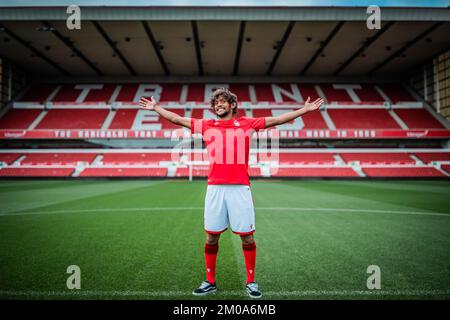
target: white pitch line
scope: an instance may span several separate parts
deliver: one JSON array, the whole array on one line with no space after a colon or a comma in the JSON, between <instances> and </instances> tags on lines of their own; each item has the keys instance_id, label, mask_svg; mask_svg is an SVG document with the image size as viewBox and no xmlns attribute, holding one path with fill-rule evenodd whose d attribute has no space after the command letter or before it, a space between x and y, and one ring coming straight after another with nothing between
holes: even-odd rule
<instances>
[{"instance_id":1,"label":"white pitch line","mask_svg":"<svg viewBox=\"0 0 450 320\"><path fill-rule=\"evenodd\" d=\"M367 213L389 213L398 214L419 215L429 215L442 216L446 216L450 217L450 213L433 212L415 211L404 211L388 210L366 209L353 209L347 208L349 209L341 208L298 208L276 207L264 207L262 208L255 208L255 210L272 210L289 211L302 210L307 211L305 210L312 211L328 211L347 212L358 213L362 212Z\"/></svg>"},{"instance_id":2,"label":"white pitch line","mask_svg":"<svg viewBox=\"0 0 450 320\"><path fill-rule=\"evenodd\" d=\"M90 209L68 210L44 211L8 213L0 213L0 217L5 216L33 215L48 214L84 213L96 213L100 212L104 213L115 212L135 212L158 211L182 211L203 210L203 207L152 207L150 208L96 208ZM414 211L379 210L373 209L329 208L316 208L294 207L255 207L256 212L260 210L265 211L309 211L330 212L353 213L382 213L397 214L416 215L439 216L443 216L450 217L450 213L436 212Z\"/></svg>"},{"instance_id":3,"label":"white pitch line","mask_svg":"<svg viewBox=\"0 0 450 320\"><path fill-rule=\"evenodd\" d=\"M192 292L182 291L99 291L85 290L63 291L16 291L0 290L0 296L44 297L56 297L60 296L73 297L111 297L115 296L124 297L140 296L145 297L167 297L192 296ZM263 292L263 296L294 297L323 296L441 296L450 295L450 289L446 290L375 290L371 291L367 290L334 290L330 291L326 290L283 291L269 291ZM218 291L216 294L226 296L245 296L245 291Z\"/></svg>"},{"instance_id":4,"label":"white pitch line","mask_svg":"<svg viewBox=\"0 0 450 320\"><path fill-rule=\"evenodd\" d=\"M150 208L96 208L90 209L68 210L44 211L29 212L7 213L0 213L0 216L6 216L25 215L54 214L77 213L86 213L107 212L105 213L112 212L134 212L157 211L184 211L197 210L204 209L201 207L152 207Z\"/></svg>"}]
</instances>

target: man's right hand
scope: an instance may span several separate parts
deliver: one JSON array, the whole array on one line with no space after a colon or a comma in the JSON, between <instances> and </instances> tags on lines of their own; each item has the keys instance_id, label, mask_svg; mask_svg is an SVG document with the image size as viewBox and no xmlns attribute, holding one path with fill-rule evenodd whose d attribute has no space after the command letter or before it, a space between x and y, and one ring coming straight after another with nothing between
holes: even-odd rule
<instances>
[{"instance_id":1,"label":"man's right hand","mask_svg":"<svg viewBox=\"0 0 450 320\"><path fill-rule=\"evenodd\" d=\"M139 104L142 109L150 110L154 110L157 103L154 99L152 95L149 100L143 97L140 99Z\"/></svg>"}]
</instances>

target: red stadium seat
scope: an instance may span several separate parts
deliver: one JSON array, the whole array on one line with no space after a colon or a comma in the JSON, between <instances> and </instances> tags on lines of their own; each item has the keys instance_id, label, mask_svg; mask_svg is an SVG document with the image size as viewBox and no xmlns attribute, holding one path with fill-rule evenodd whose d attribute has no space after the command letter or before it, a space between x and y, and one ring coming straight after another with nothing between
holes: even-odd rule
<instances>
[{"instance_id":1,"label":"red stadium seat","mask_svg":"<svg viewBox=\"0 0 450 320\"><path fill-rule=\"evenodd\" d=\"M443 173L432 167L372 167L362 167L363 172L369 177L447 177Z\"/></svg>"},{"instance_id":2,"label":"red stadium seat","mask_svg":"<svg viewBox=\"0 0 450 320\"><path fill-rule=\"evenodd\" d=\"M71 84L69 85L63 85L51 101L54 102L74 102L78 98L82 91L81 89L75 89L75 85Z\"/></svg>"},{"instance_id":3,"label":"red stadium seat","mask_svg":"<svg viewBox=\"0 0 450 320\"><path fill-rule=\"evenodd\" d=\"M332 153L292 153L280 152L278 155L279 163L282 164L334 164L335 160ZM273 161L277 159L277 155L267 154L258 154L259 161Z\"/></svg>"},{"instance_id":4,"label":"red stadium seat","mask_svg":"<svg viewBox=\"0 0 450 320\"><path fill-rule=\"evenodd\" d=\"M441 168L442 169L446 171L446 172L450 174L450 165L448 164L446 165L442 165Z\"/></svg>"},{"instance_id":5,"label":"red stadium seat","mask_svg":"<svg viewBox=\"0 0 450 320\"><path fill-rule=\"evenodd\" d=\"M0 118L0 129L27 129L42 111L43 110L31 109L10 109L4 116Z\"/></svg>"},{"instance_id":6,"label":"red stadium seat","mask_svg":"<svg viewBox=\"0 0 450 320\"><path fill-rule=\"evenodd\" d=\"M208 166L193 166L192 169L192 176L195 177L206 177L208 174L209 170ZM189 168L187 167L183 167L181 168L177 168L175 175L175 177L188 177L189 175Z\"/></svg>"},{"instance_id":7,"label":"red stadium seat","mask_svg":"<svg viewBox=\"0 0 450 320\"><path fill-rule=\"evenodd\" d=\"M249 168L248 172L250 177L258 177L262 176L261 169L256 167L249 167Z\"/></svg>"},{"instance_id":8,"label":"red stadium seat","mask_svg":"<svg viewBox=\"0 0 450 320\"><path fill-rule=\"evenodd\" d=\"M416 99L412 97L410 93L401 85L397 84L382 84L378 85L381 89L390 99L394 104L398 102L416 101Z\"/></svg>"},{"instance_id":9,"label":"red stadium seat","mask_svg":"<svg viewBox=\"0 0 450 320\"><path fill-rule=\"evenodd\" d=\"M274 177L358 177L358 174L354 170L350 168L334 167L311 167L305 168L271 168L271 176Z\"/></svg>"},{"instance_id":10,"label":"red stadium seat","mask_svg":"<svg viewBox=\"0 0 450 320\"><path fill-rule=\"evenodd\" d=\"M82 171L79 176L82 177L167 177L167 168L124 168L126 167L120 168L101 168L98 167L94 168L87 168Z\"/></svg>"},{"instance_id":11,"label":"red stadium seat","mask_svg":"<svg viewBox=\"0 0 450 320\"><path fill-rule=\"evenodd\" d=\"M54 164L63 165L77 165L78 162L84 162L90 164L94 160L97 155L93 153L31 153L26 155L26 157L21 161L21 165L50 165Z\"/></svg>"},{"instance_id":12,"label":"red stadium seat","mask_svg":"<svg viewBox=\"0 0 450 320\"><path fill-rule=\"evenodd\" d=\"M335 125L337 129L402 129L395 121L393 117L389 114L387 110L381 109L328 109L328 112Z\"/></svg>"},{"instance_id":13,"label":"red stadium seat","mask_svg":"<svg viewBox=\"0 0 450 320\"><path fill-rule=\"evenodd\" d=\"M339 153L344 160L348 163L349 162L359 161L361 165L362 164L388 163L413 164L415 164L416 161L410 157L408 153L390 153L372 152L369 153Z\"/></svg>"},{"instance_id":14,"label":"red stadium seat","mask_svg":"<svg viewBox=\"0 0 450 320\"><path fill-rule=\"evenodd\" d=\"M36 129L100 129L105 119L109 112L107 109L54 109L49 111L45 117L41 120Z\"/></svg>"},{"instance_id":15,"label":"red stadium seat","mask_svg":"<svg viewBox=\"0 0 450 320\"><path fill-rule=\"evenodd\" d=\"M329 129L322 116L320 112L314 112L312 113L308 113L300 117L304 125L303 127L299 127L294 130L311 129ZM272 109L253 109L253 117L266 117L273 116ZM292 111L294 109L285 109L284 112ZM292 121L288 123L292 124L296 122Z\"/></svg>"},{"instance_id":16,"label":"red stadium seat","mask_svg":"<svg viewBox=\"0 0 450 320\"><path fill-rule=\"evenodd\" d=\"M172 161L172 157L170 153L104 153L102 161L105 165L122 165L135 164L139 165L150 164L159 164L160 161Z\"/></svg>"},{"instance_id":17,"label":"red stadium seat","mask_svg":"<svg viewBox=\"0 0 450 320\"><path fill-rule=\"evenodd\" d=\"M19 153L0 153L0 162L3 162L7 164L11 164L21 156L21 154Z\"/></svg>"},{"instance_id":18,"label":"red stadium seat","mask_svg":"<svg viewBox=\"0 0 450 320\"><path fill-rule=\"evenodd\" d=\"M131 129L137 114L138 110L139 109L117 109L119 110L115 111L114 117L108 129Z\"/></svg>"},{"instance_id":19,"label":"red stadium seat","mask_svg":"<svg viewBox=\"0 0 450 320\"><path fill-rule=\"evenodd\" d=\"M428 153L422 152L424 153L420 152L418 153L414 153L419 159L426 163L432 162L435 161L450 161L450 152L426 152Z\"/></svg>"},{"instance_id":20,"label":"red stadium seat","mask_svg":"<svg viewBox=\"0 0 450 320\"><path fill-rule=\"evenodd\" d=\"M102 89L94 89L90 90L88 94L84 100L84 102L101 102L108 103L113 94L114 90L116 89L116 85L114 84L104 84Z\"/></svg>"},{"instance_id":21,"label":"red stadium seat","mask_svg":"<svg viewBox=\"0 0 450 320\"><path fill-rule=\"evenodd\" d=\"M394 109L395 113L401 118L410 129L445 129L445 127L425 109Z\"/></svg>"},{"instance_id":22,"label":"red stadium seat","mask_svg":"<svg viewBox=\"0 0 450 320\"><path fill-rule=\"evenodd\" d=\"M18 168L16 167L12 168L4 168L0 170L0 176L5 177L70 177L75 170L72 168Z\"/></svg>"}]
</instances>

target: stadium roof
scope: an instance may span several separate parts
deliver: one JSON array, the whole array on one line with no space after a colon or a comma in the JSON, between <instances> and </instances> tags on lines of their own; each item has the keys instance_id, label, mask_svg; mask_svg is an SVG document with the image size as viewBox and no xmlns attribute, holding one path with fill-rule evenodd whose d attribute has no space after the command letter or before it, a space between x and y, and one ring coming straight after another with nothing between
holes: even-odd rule
<instances>
[{"instance_id":1,"label":"stadium roof","mask_svg":"<svg viewBox=\"0 0 450 320\"><path fill-rule=\"evenodd\" d=\"M450 48L450 9L435 7L398 8L392 7L381 8L382 21L380 30L369 30L366 25L367 14L366 7L241 7L91 7L81 7L81 30L69 30L66 26L66 7L4 7L0 12L0 42L1 56L14 62L26 70L47 77L142 77L194 76L215 77L239 76L244 77L322 77L326 76L379 77L401 77L410 70Z\"/></svg>"},{"instance_id":2,"label":"stadium roof","mask_svg":"<svg viewBox=\"0 0 450 320\"><path fill-rule=\"evenodd\" d=\"M359 7L374 5L385 7L449 7L449 0L421 0L417 1L405 0L359 0L356 2L354 0L135 0L131 3L126 0L77 0L76 4L80 6L126 6L130 7L135 6L298 6L323 6L327 7L334 6L355 6L356 3ZM36 0L3 0L0 6L36 6ZM39 0L39 6L66 6L74 4L73 0Z\"/></svg>"}]
</instances>

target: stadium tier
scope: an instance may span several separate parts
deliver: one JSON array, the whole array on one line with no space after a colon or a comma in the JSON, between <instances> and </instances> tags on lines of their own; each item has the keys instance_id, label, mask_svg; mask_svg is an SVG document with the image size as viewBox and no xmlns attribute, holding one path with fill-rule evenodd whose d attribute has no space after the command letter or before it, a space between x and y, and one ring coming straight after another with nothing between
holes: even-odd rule
<instances>
[{"instance_id":1,"label":"stadium tier","mask_svg":"<svg viewBox=\"0 0 450 320\"><path fill-rule=\"evenodd\" d=\"M447 177L449 176L433 167L386 167L361 167L368 177Z\"/></svg>"},{"instance_id":2,"label":"stadium tier","mask_svg":"<svg viewBox=\"0 0 450 320\"><path fill-rule=\"evenodd\" d=\"M184 116L194 118L211 118L215 117L208 109L208 102L212 91L218 87L228 87L239 96L240 107L238 116L257 117L275 116L298 107L309 97L313 99L320 97L325 99L326 105L321 112L310 113L280 127L285 130L323 129L328 130L351 129L395 129L399 130L418 129L446 129L443 123L437 119L435 114L416 99L401 84L328 84L278 83L276 84L88 84L55 85L43 84L30 87L0 119L0 130L20 129L25 130L94 129L113 130L172 130L178 128L174 124L162 119L155 112L139 109L138 102L140 98L154 96L156 100L172 111Z\"/></svg>"},{"instance_id":3,"label":"stadium tier","mask_svg":"<svg viewBox=\"0 0 450 320\"><path fill-rule=\"evenodd\" d=\"M279 153L278 155L266 154L258 154L259 161L263 162L264 161L275 161L281 164L332 164L336 161L332 153L313 153L315 152L308 153L304 153L294 152L292 153Z\"/></svg>"},{"instance_id":4,"label":"stadium tier","mask_svg":"<svg viewBox=\"0 0 450 320\"><path fill-rule=\"evenodd\" d=\"M299 168L295 168L279 168L271 170L271 176L276 177L325 177L358 177L358 174L353 169L348 167L344 168L340 167L317 167Z\"/></svg>"},{"instance_id":5,"label":"stadium tier","mask_svg":"<svg viewBox=\"0 0 450 320\"><path fill-rule=\"evenodd\" d=\"M209 109L210 94L218 87L227 87L238 95L239 102L238 117L266 117L275 116L297 108L309 97L313 99L321 97L326 100L325 106L318 112L308 113L290 122L278 127L281 139L364 139L368 138L395 139L449 138L450 126L424 102L419 100L408 88L400 84L265 83L243 84L214 84L196 83L186 84L168 83L163 84L38 84L30 87L0 116L0 139L59 139L62 149L30 151L26 149L0 150L0 177L132 177L205 178L208 174L208 158L205 150L195 153L178 153L161 146L148 149L69 149L63 145L67 139L84 139L88 138L115 139L167 139L180 128L151 111L139 109L139 98L153 96L166 108L184 117L210 119L216 117ZM256 178L335 177L351 178L410 177L446 178L450 176L450 151L446 149L391 148L387 149L372 147L368 144L365 149L334 148L299 149L281 148L277 154L252 152L250 156L249 175Z\"/></svg>"},{"instance_id":6,"label":"stadium tier","mask_svg":"<svg viewBox=\"0 0 450 320\"><path fill-rule=\"evenodd\" d=\"M358 178L369 177L415 177L446 178L450 177L450 150L444 152L433 149L407 149L403 151L376 149L327 149L319 151L315 149L295 149L287 150L281 149L271 154L259 153L254 150L250 153L249 175L253 177L274 178L289 177L348 177ZM206 177L208 173L208 162L205 151L196 155L178 150L144 150L140 152L123 149L119 152L112 150L83 150L79 151L66 149L67 150L50 150L35 152L28 150L17 150L13 153L0 153L0 177L46 177L50 176L67 177L164 177L172 178Z\"/></svg>"},{"instance_id":7,"label":"stadium tier","mask_svg":"<svg viewBox=\"0 0 450 320\"><path fill-rule=\"evenodd\" d=\"M17 159L22 155L19 153L0 153L0 163L2 162L8 164L8 165L13 163L16 159Z\"/></svg>"},{"instance_id":8,"label":"stadium tier","mask_svg":"<svg viewBox=\"0 0 450 320\"><path fill-rule=\"evenodd\" d=\"M78 176L85 177L167 177L167 168L150 168L146 167L142 168L132 168L128 167L110 168L100 168L87 168L82 171Z\"/></svg>"},{"instance_id":9,"label":"stadium tier","mask_svg":"<svg viewBox=\"0 0 450 320\"><path fill-rule=\"evenodd\" d=\"M171 161L172 157L170 152L165 153L108 153L103 155L102 161L104 164L111 165L134 164L142 165L149 164L159 164L160 161Z\"/></svg>"},{"instance_id":10,"label":"stadium tier","mask_svg":"<svg viewBox=\"0 0 450 320\"><path fill-rule=\"evenodd\" d=\"M380 152L360 153L354 152L356 153L342 153L341 151L340 155L347 163L358 162L361 164L374 164L378 163L387 164L397 163L402 164L415 164L416 160L412 158L410 154L406 153L384 153Z\"/></svg>"},{"instance_id":11,"label":"stadium tier","mask_svg":"<svg viewBox=\"0 0 450 320\"><path fill-rule=\"evenodd\" d=\"M239 101L246 102L299 102L309 96L313 99L322 96L329 102L355 102L368 101L377 102L390 101L394 103L417 100L404 88L399 84L337 84L278 83L274 84L78 84L56 85L42 84L33 86L27 90L19 101L41 103L50 102L86 102L109 103L113 101L126 102L138 102L140 97L153 95L158 101L165 102L201 102L208 101L211 93L218 87L227 87L239 97Z\"/></svg>"},{"instance_id":12,"label":"stadium tier","mask_svg":"<svg viewBox=\"0 0 450 320\"><path fill-rule=\"evenodd\" d=\"M26 154L21 161L20 160L21 165L29 166L36 165L38 166L43 165L70 165L74 166L80 163L84 163L89 164L93 161L96 156L95 154L71 153L33 153L29 154Z\"/></svg>"},{"instance_id":13,"label":"stadium tier","mask_svg":"<svg viewBox=\"0 0 450 320\"><path fill-rule=\"evenodd\" d=\"M73 168L56 168L51 166L46 168L39 167L35 168L31 167L27 167L23 168L19 167L12 167L2 168L0 171L0 176L5 177L71 177L74 170Z\"/></svg>"}]
</instances>

